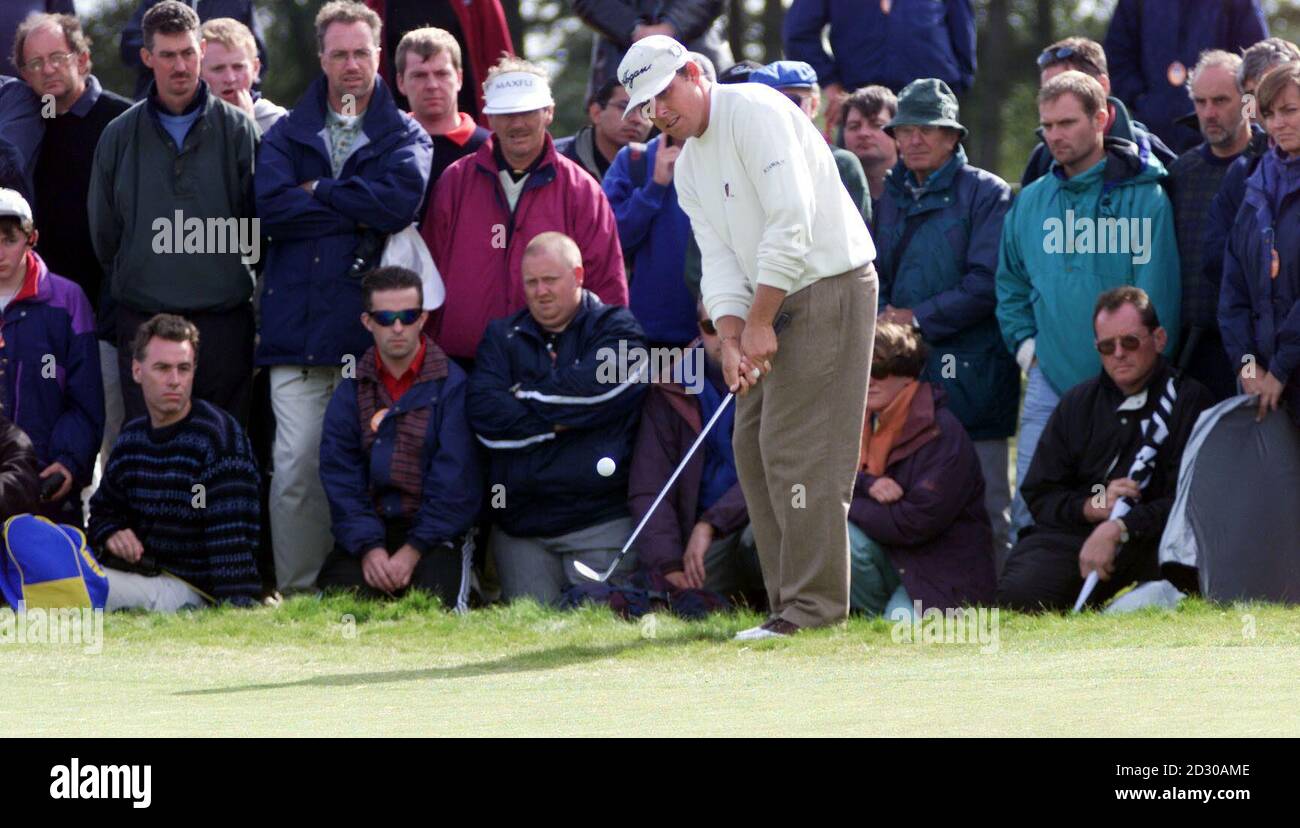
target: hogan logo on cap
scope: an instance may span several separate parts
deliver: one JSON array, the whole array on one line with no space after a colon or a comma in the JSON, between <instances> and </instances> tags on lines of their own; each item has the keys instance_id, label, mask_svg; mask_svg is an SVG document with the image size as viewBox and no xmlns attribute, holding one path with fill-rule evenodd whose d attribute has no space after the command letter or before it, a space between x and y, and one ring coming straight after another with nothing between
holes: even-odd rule
<instances>
[{"instance_id":1,"label":"hogan logo on cap","mask_svg":"<svg viewBox=\"0 0 1300 828\"><path fill-rule=\"evenodd\" d=\"M636 111L662 91L670 84L674 75L689 59L686 48L674 39L663 35L652 35L635 42L625 55L619 66L618 76L630 97L624 116Z\"/></svg>"}]
</instances>

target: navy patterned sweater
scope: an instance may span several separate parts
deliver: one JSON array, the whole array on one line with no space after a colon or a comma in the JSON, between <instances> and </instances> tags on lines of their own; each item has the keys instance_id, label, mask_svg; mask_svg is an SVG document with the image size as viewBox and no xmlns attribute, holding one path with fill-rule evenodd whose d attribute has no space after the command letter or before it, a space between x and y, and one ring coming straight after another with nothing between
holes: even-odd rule
<instances>
[{"instance_id":1,"label":"navy patterned sweater","mask_svg":"<svg viewBox=\"0 0 1300 828\"><path fill-rule=\"evenodd\" d=\"M146 415L125 425L114 447L102 483L90 502L89 539L102 558L110 555L104 545L115 532L129 527L160 567L219 600L247 606L260 594L260 581L255 562L259 535L259 493L257 468L248 439L232 416L205 401L194 400L191 412L183 421L155 430Z\"/></svg>"}]
</instances>

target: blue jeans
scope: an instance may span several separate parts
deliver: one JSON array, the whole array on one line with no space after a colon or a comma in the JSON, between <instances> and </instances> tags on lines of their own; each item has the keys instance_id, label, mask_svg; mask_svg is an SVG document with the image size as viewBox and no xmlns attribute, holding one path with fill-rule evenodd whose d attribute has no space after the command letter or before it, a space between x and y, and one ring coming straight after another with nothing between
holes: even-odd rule
<instances>
[{"instance_id":1,"label":"blue jeans","mask_svg":"<svg viewBox=\"0 0 1300 828\"><path fill-rule=\"evenodd\" d=\"M1012 506L1012 534L1017 537L1021 530L1034 522L1020 491L1020 486L1025 479L1042 433L1060 398L1043 375L1036 362L1030 369L1020 419L1017 440L1016 481L1017 491Z\"/></svg>"}]
</instances>

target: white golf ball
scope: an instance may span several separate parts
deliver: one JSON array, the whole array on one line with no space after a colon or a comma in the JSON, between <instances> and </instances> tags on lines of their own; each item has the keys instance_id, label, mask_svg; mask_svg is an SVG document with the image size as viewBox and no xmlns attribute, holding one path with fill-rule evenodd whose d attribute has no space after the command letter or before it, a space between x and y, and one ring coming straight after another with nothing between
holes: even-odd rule
<instances>
[{"instance_id":1,"label":"white golf ball","mask_svg":"<svg viewBox=\"0 0 1300 828\"><path fill-rule=\"evenodd\" d=\"M608 477L613 475L616 469L616 463L611 457L602 457L597 463L596 467L599 474L604 477Z\"/></svg>"}]
</instances>

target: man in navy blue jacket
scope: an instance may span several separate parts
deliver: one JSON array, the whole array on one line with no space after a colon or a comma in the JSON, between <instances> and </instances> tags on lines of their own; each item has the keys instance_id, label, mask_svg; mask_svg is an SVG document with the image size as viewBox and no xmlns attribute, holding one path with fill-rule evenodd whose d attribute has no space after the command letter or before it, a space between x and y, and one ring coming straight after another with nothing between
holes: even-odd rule
<instances>
[{"instance_id":1,"label":"man in navy blue jacket","mask_svg":"<svg viewBox=\"0 0 1300 828\"><path fill-rule=\"evenodd\" d=\"M1111 65L1111 78L1115 94L1131 108L1133 116L1144 123L1178 154L1192 148L1201 138L1195 129L1176 122L1192 111L1185 87L1189 73L1203 51L1218 48L1235 54L1268 36L1268 26L1258 0L1223 0L1214 3L1201 0L1119 0L1103 43Z\"/></svg>"},{"instance_id":2,"label":"man in navy blue jacket","mask_svg":"<svg viewBox=\"0 0 1300 828\"><path fill-rule=\"evenodd\" d=\"M329 500L335 549L322 568L317 583L323 588L355 589L369 595L398 594L413 586L438 595L446 607L466 607L471 547L461 541L476 519L482 493L476 448L465 411L466 376L431 339L421 334L426 315L420 276L401 267L383 267L369 273L362 282L366 309L362 321L375 342L358 363L355 379L345 380L335 392L326 414L320 449L321 479Z\"/></svg>"},{"instance_id":3,"label":"man in navy blue jacket","mask_svg":"<svg viewBox=\"0 0 1300 828\"><path fill-rule=\"evenodd\" d=\"M632 356L644 347L641 329L628 309L604 304L583 287L582 255L572 238L548 231L531 239L521 265L528 308L490 323L478 349L467 401L471 424L480 441L491 451L489 503L494 524L488 552L495 560L505 598L532 597L543 603L557 604L567 586L582 582L573 565L577 560L598 571L608 567L633 529L627 506L628 472L648 373L635 370L644 363ZM615 584L635 566L630 554L613 580Z\"/></svg>"},{"instance_id":4,"label":"man in navy blue jacket","mask_svg":"<svg viewBox=\"0 0 1300 828\"><path fill-rule=\"evenodd\" d=\"M269 366L272 403L277 423L273 457L271 529L279 591L314 589L319 569L331 547L326 498L319 479L318 449L325 410L346 368L352 370L373 342L359 321L363 308L360 276L379 262L385 237L413 224L424 194L431 161L431 140L417 122L399 110L383 81L376 77L381 25L377 14L357 2L330 2L317 14L316 27L323 76L313 82L288 116L278 121L263 137L254 184L262 230L271 237L263 277L258 365Z\"/></svg>"},{"instance_id":5,"label":"man in navy blue jacket","mask_svg":"<svg viewBox=\"0 0 1300 828\"><path fill-rule=\"evenodd\" d=\"M858 0L795 0L784 18L783 40L786 57L813 65L828 103L826 114L827 134L838 122L843 95L860 87L875 84L886 86L896 93L915 79L929 77L940 78L959 95L971 89L976 69L976 29L971 0L897 0L875 3ZM822 45L822 31L828 23L832 55L827 55Z\"/></svg>"}]
</instances>

